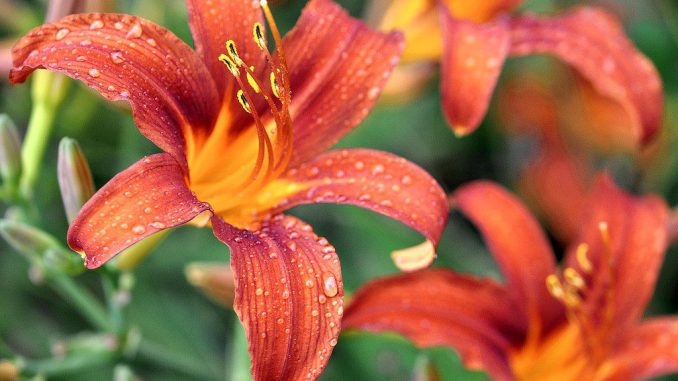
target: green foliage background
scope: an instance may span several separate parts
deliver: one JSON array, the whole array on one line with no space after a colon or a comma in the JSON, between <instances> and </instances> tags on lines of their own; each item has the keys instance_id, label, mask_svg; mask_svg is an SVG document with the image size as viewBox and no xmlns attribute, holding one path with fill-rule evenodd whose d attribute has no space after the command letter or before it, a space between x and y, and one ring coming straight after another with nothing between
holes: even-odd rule
<instances>
[{"instance_id":1,"label":"green foliage background","mask_svg":"<svg viewBox=\"0 0 678 381\"><path fill-rule=\"evenodd\" d=\"M175 232L135 271L136 283L129 309L129 320L166 352L166 358L153 360L142 356L130 361L131 368L145 380L223 380L229 372L235 314L209 301L185 282L184 265L194 261L227 261L228 249L217 241L209 230L186 227ZM515 141L503 134L492 114L478 131L467 138L456 139L444 122L439 104L439 92L435 79L418 98L404 105L378 105L363 124L343 140L340 146L377 148L399 154L429 170L449 192L467 180L490 178L511 187L515 186L514 170L526 153L515 154ZM56 144L62 135L78 139L91 165L97 187L144 155L158 151L136 131L130 115L78 84L72 90L59 115L39 183L37 200L41 216L41 228L63 239L67 228L56 180ZM48 358L54 343L92 328L62 299L47 287L29 281L27 262L0 241L0 358L7 348L28 358ZM346 289L351 292L370 279L397 272L388 252L419 242L419 236L393 221L356 208L327 205L302 206L292 211L310 223L318 234L327 237L336 247L342 261ZM416 358L426 353L440 369L445 380L484 380L484 374L463 370L455 353L450 349L419 350L395 335L373 335L353 333L342 335L322 380L409 380ZM600 1L624 11L626 32L659 68L665 85L667 103L666 138L674 142L678 132L678 5L670 0ZM499 273L474 229L454 213L440 245L436 265L499 278ZM610 168L622 184L635 184L635 191L660 193L674 206L678 199L678 151L671 150L641 183L633 181L638 171L626 156L602 158L601 167ZM120 0L120 11L142 16L166 26L190 43L183 1ZM674 251L669 251L649 314L676 313L678 261ZM0 112L8 113L24 133L30 110L29 85L10 87L5 78L0 83ZM45 7L43 1L13 1L23 10L9 23L0 24L0 37L14 38L40 23ZM274 6L274 14L284 30L291 28L305 2L290 0ZM60 380L96 380L113 378L111 363L54 378ZM550 13L574 5L576 1L530 0L522 8ZM99 294L98 277L91 272L78 276L77 282ZM365 5L362 0L340 0L353 15L360 16ZM501 80L511 77L511 68L527 61L513 61Z\"/></svg>"}]
</instances>

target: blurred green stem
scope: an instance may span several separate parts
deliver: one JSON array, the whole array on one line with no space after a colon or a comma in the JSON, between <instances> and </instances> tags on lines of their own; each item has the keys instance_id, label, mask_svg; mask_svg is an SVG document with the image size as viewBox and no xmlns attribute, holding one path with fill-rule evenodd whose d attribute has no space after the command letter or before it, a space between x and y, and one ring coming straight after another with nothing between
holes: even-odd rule
<instances>
[{"instance_id":1,"label":"blurred green stem","mask_svg":"<svg viewBox=\"0 0 678 381\"><path fill-rule=\"evenodd\" d=\"M85 289L79 286L68 276L57 271L53 271L50 269L44 269L45 275L52 286L64 299L73 304L92 325L101 331L110 332L114 332L114 328L104 308L96 298Z\"/></svg>"},{"instance_id":2,"label":"blurred green stem","mask_svg":"<svg viewBox=\"0 0 678 381\"><path fill-rule=\"evenodd\" d=\"M248 349L247 337L243 326L236 315L234 321L233 328L232 345L230 353L230 365L231 371L229 380L251 380L250 365L251 364Z\"/></svg>"},{"instance_id":3,"label":"blurred green stem","mask_svg":"<svg viewBox=\"0 0 678 381\"><path fill-rule=\"evenodd\" d=\"M45 360L26 361L22 367L22 371L51 377L62 376L76 373L86 369L107 364L113 361L118 355L114 352L105 352L96 352L79 355L73 355L62 358L53 358Z\"/></svg>"},{"instance_id":4,"label":"blurred green stem","mask_svg":"<svg viewBox=\"0 0 678 381\"><path fill-rule=\"evenodd\" d=\"M66 77L60 74L46 71L39 71L34 74L32 86L32 95L33 105L27 131L21 151L22 165L22 171L20 181L20 189L24 197L28 199L32 197L33 188L40 174L45 152L53 127L56 114L59 107L64 99L68 89L68 81Z\"/></svg>"},{"instance_id":5,"label":"blurred green stem","mask_svg":"<svg viewBox=\"0 0 678 381\"><path fill-rule=\"evenodd\" d=\"M167 350L165 346L142 339L138 348L138 352L140 356L155 363L182 373L186 375L190 375L192 379L197 379L212 380L215 376L208 371L204 365L192 362L182 355Z\"/></svg>"}]
</instances>

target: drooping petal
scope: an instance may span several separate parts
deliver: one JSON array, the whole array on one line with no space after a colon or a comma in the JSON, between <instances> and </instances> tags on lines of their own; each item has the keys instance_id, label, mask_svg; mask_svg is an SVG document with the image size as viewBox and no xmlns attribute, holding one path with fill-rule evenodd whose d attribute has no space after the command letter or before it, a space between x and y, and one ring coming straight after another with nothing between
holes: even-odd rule
<instances>
[{"instance_id":1,"label":"drooping petal","mask_svg":"<svg viewBox=\"0 0 678 381\"><path fill-rule=\"evenodd\" d=\"M634 121L635 134L639 142L643 144L648 143L661 126L663 110L663 97L661 80L652 63L635 48L626 36L619 22L610 14L602 9L591 7L580 7L560 16L544 18L528 15L515 18L511 25L511 55L522 55L540 53L552 54L571 65L590 81L598 92L619 102Z\"/></svg>"},{"instance_id":2,"label":"drooping petal","mask_svg":"<svg viewBox=\"0 0 678 381\"><path fill-rule=\"evenodd\" d=\"M339 261L335 251L326 240L315 235L309 226L293 217L279 216L263 223L259 232L236 229L217 217L212 218L215 235L231 248L231 263L236 283L235 311L245 327L252 361L252 372L255 380L299 380L316 379L325 367L333 348L337 343L343 311L343 286Z\"/></svg>"},{"instance_id":3,"label":"drooping petal","mask_svg":"<svg viewBox=\"0 0 678 381\"><path fill-rule=\"evenodd\" d=\"M448 215L448 205L445 193L433 178L422 169L404 159L388 153L366 149L344 149L329 151L318 156L314 159L288 171L283 181L295 184L296 191L288 195L277 208L286 209L296 205L314 203L328 203L351 204L372 210L398 220L411 227L436 244L447 221Z\"/></svg>"},{"instance_id":4,"label":"drooping petal","mask_svg":"<svg viewBox=\"0 0 678 381\"><path fill-rule=\"evenodd\" d=\"M372 31L360 21L352 18L341 8L329 0L313 0L308 3L294 29L286 35L283 44L290 72L291 89L293 95L291 111L294 127L294 152L293 163L300 163L331 146L362 121L375 102L395 66L398 62L403 46L403 37L399 32L383 33Z\"/></svg>"},{"instance_id":5,"label":"drooping petal","mask_svg":"<svg viewBox=\"0 0 678 381\"><path fill-rule=\"evenodd\" d=\"M662 317L651 319L629 330L622 342L617 348L609 363L609 381L641 380L658 377L666 374L678 372L678 348L676 344L678 340L678 320L674 317Z\"/></svg>"},{"instance_id":6,"label":"drooping petal","mask_svg":"<svg viewBox=\"0 0 678 381\"><path fill-rule=\"evenodd\" d=\"M619 189L608 176L600 176L595 184L587 205L587 212L582 223L579 236L568 254L566 262L585 276L589 289L586 301L586 307L591 320L599 324L609 324L609 319L613 319L616 333L623 333L625 328L637 323L651 298L667 244L667 229L668 213L666 205L658 198L650 196L642 197L634 197ZM590 276L576 256L576 248L581 242L588 245L587 256L592 268Z\"/></svg>"},{"instance_id":7,"label":"drooping petal","mask_svg":"<svg viewBox=\"0 0 678 381\"><path fill-rule=\"evenodd\" d=\"M441 101L446 119L457 135L465 135L475 130L482 120L487 110L491 96L510 48L510 35L508 19L502 17L491 23L479 24L470 21L454 18L442 4L439 9L443 40L443 54L441 62Z\"/></svg>"},{"instance_id":8,"label":"drooping petal","mask_svg":"<svg viewBox=\"0 0 678 381\"><path fill-rule=\"evenodd\" d=\"M404 335L420 347L449 346L458 351L466 365L472 368L485 370L498 380L513 380L507 357L512 344L522 339L526 329L525 324L515 312L517 306L513 304L507 290L492 281L460 275L447 270L431 269L418 272L387 277L368 283L356 292L347 308L343 323L344 328L362 329L375 332L394 331Z\"/></svg>"},{"instance_id":9,"label":"drooping petal","mask_svg":"<svg viewBox=\"0 0 678 381\"><path fill-rule=\"evenodd\" d=\"M548 241L538 223L522 203L507 191L495 184L484 181L477 181L463 186L454 192L452 196L453 206L458 209L475 224L485 240L490 251L498 263L507 283L507 288L521 308L519 312L524 319L529 319L531 327L541 324L542 329L546 329L563 316L562 306L546 291L545 278L556 271L555 258Z\"/></svg>"},{"instance_id":10,"label":"drooping petal","mask_svg":"<svg viewBox=\"0 0 678 381\"><path fill-rule=\"evenodd\" d=\"M96 193L84 206L69 228L67 241L70 247L86 256L86 267L97 268L127 247L156 232L186 223L202 212L210 209L209 205L198 201L186 185L181 167L173 157L168 154L163 153L149 156L139 161L117 175Z\"/></svg>"},{"instance_id":11,"label":"drooping petal","mask_svg":"<svg viewBox=\"0 0 678 381\"><path fill-rule=\"evenodd\" d=\"M142 133L159 147L174 156L184 166L185 142L181 132L209 130L217 114L218 100L215 85L207 69L190 47L169 31L149 21L134 16L113 14L83 14L69 16L57 21L35 28L20 40L13 49L14 65L9 77L12 83L24 82L30 73L41 68L61 72L88 85L110 100L126 100L132 104L135 122Z\"/></svg>"},{"instance_id":12,"label":"drooping petal","mask_svg":"<svg viewBox=\"0 0 678 381\"><path fill-rule=\"evenodd\" d=\"M224 64L218 60L219 55L226 52L226 42L231 39L235 42L238 54L247 64L253 66L257 69L262 69L264 65L264 54L258 47L253 37L253 29L256 22L263 24L263 15L258 1L246 0L187 0L187 11L196 51L210 71L222 96L228 98L232 98L238 89L236 82Z\"/></svg>"}]
</instances>

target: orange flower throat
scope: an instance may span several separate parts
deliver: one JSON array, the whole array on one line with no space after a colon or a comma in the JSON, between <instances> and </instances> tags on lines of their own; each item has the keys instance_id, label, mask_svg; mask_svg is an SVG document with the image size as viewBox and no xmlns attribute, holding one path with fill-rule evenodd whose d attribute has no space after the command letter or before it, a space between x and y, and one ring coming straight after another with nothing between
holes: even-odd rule
<instances>
[{"instance_id":1,"label":"orange flower throat","mask_svg":"<svg viewBox=\"0 0 678 381\"><path fill-rule=\"evenodd\" d=\"M611 265L612 252L607 223L602 221L598 226L604 249L601 263L604 267L598 279L605 282L600 316L595 313L598 309L585 301L596 296L592 295L593 290L588 286L583 275L573 267L566 267L560 276L551 273L546 279L546 287L552 296L563 303L566 309L567 321L545 338L536 340L513 353L511 357L511 365L518 379L522 381L565 381L588 380L597 381L604 380L610 369L606 361L609 349L610 329L614 325L613 318L614 277ZM578 266L585 275L593 274L594 268L588 257L589 246L585 242L578 246L575 254Z\"/></svg>"},{"instance_id":2,"label":"orange flower throat","mask_svg":"<svg viewBox=\"0 0 678 381\"><path fill-rule=\"evenodd\" d=\"M244 130L234 123L235 116L229 107L231 99L227 99L211 133L205 137L191 135L187 139L187 157L190 175L189 185L200 200L210 203L215 212L230 223L244 227L252 222L259 211L265 210L291 191L295 186L279 181L271 185L286 169L292 153L292 128L289 108L291 100L290 82L281 39L279 32L266 1L262 0L260 4L271 30L276 46L275 60L267 48L263 26L258 22L253 25L252 35L255 43L265 55L269 81L265 84L261 82L262 75L257 75L257 68L246 63L238 53L236 43L232 40L226 41L226 54L221 54L218 58L227 68L239 87L236 97L243 109L253 117L254 124ZM261 192L265 187L269 191Z\"/></svg>"}]
</instances>

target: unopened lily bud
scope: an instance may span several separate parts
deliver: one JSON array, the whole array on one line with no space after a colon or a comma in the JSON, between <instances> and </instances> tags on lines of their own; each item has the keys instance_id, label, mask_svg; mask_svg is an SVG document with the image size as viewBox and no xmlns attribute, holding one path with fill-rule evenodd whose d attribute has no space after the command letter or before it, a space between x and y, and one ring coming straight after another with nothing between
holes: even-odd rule
<instances>
[{"instance_id":1,"label":"unopened lily bud","mask_svg":"<svg viewBox=\"0 0 678 381\"><path fill-rule=\"evenodd\" d=\"M90 169L87 161L81 149L75 140L68 138L63 138L59 144L58 161L58 179L65 211L69 222L73 221L86 201L95 193L95 188Z\"/></svg>"},{"instance_id":2,"label":"unopened lily bud","mask_svg":"<svg viewBox=\"0 0 678 381\"><path fill-rule=\"evenodd\" d=\"M21 144L16 127L10 118L5 114L0 114L0 172L3 182L7 186L15 186L19 177L21 169Z\"/></svg>"},{"instance_id":3,"label":"unopened lily bud","mask_svg":"<svg viewBox=\"0 0 678 381\"><path fill-rule=\"evenodd\" d=\"M187 266L185 270L186 277L191 284L202 291L204 294L214 301L226 307L232 307L235 294L235 283L232 271L228 264L216 263L192 263Z\"/></svg>"},{"instance_id":4,"label":"unopened lily bud","mask_svg":"<svg viewBox=\"0 0 678 381\"><path fill-rule=\"evenodd\" d=\"M85 270L82 260L79 256L73 254L73 252L61 248L57 249L53 248L48 248L43 254L43 260L46 267L58 269L67 274L74 275L81 273Z\"/></svg>"},{"instance_id":5,"label":"unopened lily bud","mask_svg":"<svg viewBox=\"0 0 678 381\"><path fill-rule=\"evenodd\" d=\"M141 379L135 375L129 366L125 365L119 364L114 369L113 381L137 381Z\"/></svg>"},{"instance_id":6,"label":"unopened lily bud","mask_svg":"<svg viewBox=\"0 0 678 381\"><path fill-rule=\"evenodd\" d=\"M18 366L14 363L10 361L4 360L0 360L0 381L19 381L19 370Z\"/></svg>"},{"instance_id":7,"label":"unopened lily bud","mask_svg":"<svg viewBox=\"0 0 678 381\"><path fill-rule=\"evenodd\" d=\"M30 259L39 259L48 249L61 249L60 243L52 236L36 228L29 225L14 221L3 219L0 222L0 235L16 250Z\"/></svg>"}]
</instances>

